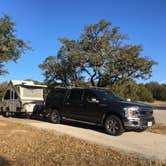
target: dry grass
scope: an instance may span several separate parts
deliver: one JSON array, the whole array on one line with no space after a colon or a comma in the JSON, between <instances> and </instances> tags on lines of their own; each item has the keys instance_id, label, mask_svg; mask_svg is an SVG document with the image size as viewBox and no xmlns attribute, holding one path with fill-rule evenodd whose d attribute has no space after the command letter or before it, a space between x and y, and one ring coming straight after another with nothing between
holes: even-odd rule
<instances>
[{"instance_id":1,"label":"dry grass","mask_svg":"<svg viewBox=\"0 0 166 166\"><path fill-rule=\"evenodd\" d=\"M153 105L156 106L162 107L166 107L166 101L154 101Z\"/></svg>"},{"instance_id":2,"label":"dry grass","mask_svg":"<svg viewBox=\"0 0 166 166\"><path fill-rule=\"evenodd\" d=\"M156 101L158 100L154 101L153 103L145 102L142 103L146 103L156 107L166 107L166 101Z\"/></svg>"},{"instance_id":3,"label":"dry grass","mask_svg":"<svg viewBox=\"0 0 166 166\"><path fill-rule=\"evenodd\" d=\"M158 123L154 125L146 130L147 131L155 133L162 134L166 135L166 126L161 124L158 124Z\"/></svg>"},{"instance_id":4,"label":"dry grass","mask_svg":"<svg viewBox=\"0 0 166 166\"><path fill-rule=\"evenodd\" d=\"M36 129L31 127L6 120L2 119L0 123L0 165L33 165L38 166L38 165L42 166L48 165L46 166L57 165L112 165L119 166L126 165L131 166L142 165L140 166L149 165L154 165L159 166L164 164L159 161L151 161L139 158L131 155L127 155L116 151L110 148L107 148L103 146L92 144L70 137L71 136L60 135L45 131Z\"/></svg>"}]
</instances>

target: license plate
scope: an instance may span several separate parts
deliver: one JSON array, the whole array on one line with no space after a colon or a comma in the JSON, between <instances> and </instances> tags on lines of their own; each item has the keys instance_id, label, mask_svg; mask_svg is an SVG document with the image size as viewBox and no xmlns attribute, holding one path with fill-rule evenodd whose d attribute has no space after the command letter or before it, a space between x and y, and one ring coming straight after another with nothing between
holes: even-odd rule
<instances>
[{"instance_id":1,"label":"license plate","mask_svg":"<svg viewBox=\"0 0 166 166\"><path fill-rule=\"evenodd\" d=\"M148 122L148 125L149 127L152 126L152 122Z\"/></svg>"}]
</instances>

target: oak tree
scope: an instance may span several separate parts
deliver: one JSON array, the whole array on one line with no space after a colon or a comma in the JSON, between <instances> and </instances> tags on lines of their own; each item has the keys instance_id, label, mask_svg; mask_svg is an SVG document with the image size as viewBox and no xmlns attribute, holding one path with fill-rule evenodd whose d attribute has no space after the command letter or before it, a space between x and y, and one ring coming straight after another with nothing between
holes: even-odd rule
<instances>
[{"instance_id":1,"label":"oak tree","mask_svg":"<svg viewBox=\"0 0 166 166\"><path fill-rule=\"evenodd\" d=\"M22 40L17 37L15 33L16 32L14 28L15 24L11 19L9 16L5 15L4 16L0 18L0 75L4 74L8 71L4 68L5 63L9 61L13 61L16 62L16 60L20 58L23 52L24 53L26 50L31 49L31 48L27 46L27 44Z\"/></svg>"},{"instance_id":2,"label":"oak tree","mask_svg":"<svg viewBox=\"0 0 166 166\"><path fill-rule=\"evenodd\" d=\"M47 58L44 63L39 66L44 72L47 81L60 81L64 85L79 86L82 82L90 84L92 86L104 87L105 86L119 84L123 84L123 82L140 78L143 79L147 79L151 77L152 71L152 66L156 63L148 57L141 55L142 49L141 45L135 45L127 44L126 40L128 40L127 35L121 34L118 27L113 27L111 23L104 20L102 20L97 23L85 27L83 32L77 40L71 40L66 38L60 39L62 46L58 52L57 56L52 56Z\"/></svg>"}]
</instances>

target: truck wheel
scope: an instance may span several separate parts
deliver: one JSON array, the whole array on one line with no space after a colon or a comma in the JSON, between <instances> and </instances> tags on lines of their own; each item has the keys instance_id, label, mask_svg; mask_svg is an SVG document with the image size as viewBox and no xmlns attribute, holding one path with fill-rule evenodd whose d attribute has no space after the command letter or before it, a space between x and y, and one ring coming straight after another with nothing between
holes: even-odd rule
<instances>
[{"instance_id":1,"label":"truck wheel","mask_svg":"<svg viewBox=\"0 0 166 166\"><path fill-rule=\"evenodd\" d=\"M61 117L58 111L57 110L53 110L50 115L50 120L51 122L56 124L60 123L61 119Z\"/></svg>"},{"instance_id":2,"label":"truck wheel","mask_svg":"<svg viewBox=\"0 0 166 166\"><path fill-rule=\"evenodd\" d=\"M124 128L121 119L114 115L110 115L112 116L109 116L106 118L104 126L107 133L111 135L116 136L120 135L124 132Z\"/></svg>"}]
</instances>

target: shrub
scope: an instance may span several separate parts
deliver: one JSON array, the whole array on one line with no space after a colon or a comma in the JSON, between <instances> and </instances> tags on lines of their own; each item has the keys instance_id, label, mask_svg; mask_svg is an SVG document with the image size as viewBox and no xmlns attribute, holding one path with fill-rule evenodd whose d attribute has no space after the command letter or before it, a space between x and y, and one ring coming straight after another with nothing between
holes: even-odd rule
<instances>
[{"instance_id":1,"label":"shrub","mask_svg":"<svg viewBox=\"0 0 166 166\"><path fill-rule=\"evenodd\" d=\"M142 84L140 84L139 86L138 84L137 95L138 96L140 101L144 101L153 102L154 100L152 93Z\"/></svg>"},{"instance_id":2,"label":"shrub","mask_svg":"<svg viewBox=\"0 0 166 166\"><path fill-rule=\"evenodd\" d=\"M122 84L117 84L113 86L112 87L111 89L115 92L121 96L125 98L129 98L133 101L136 101L140 98L138 97L136 91L137 93L137 88L138 88L136 83L134 81L130 80Z\"/></svg>"},{"instance_id":3,"label":"shrub","mask_svg":"<svg viewBox=\"0 0 166 166\"><path fill-rule=\"evenodd\" d=\"M145 85L148 90L152 93L154 98L157 100L159 100L166 101L166 84L160 84L156 82L152 82L148 83Z\"/></svg>"}]
</instances>

